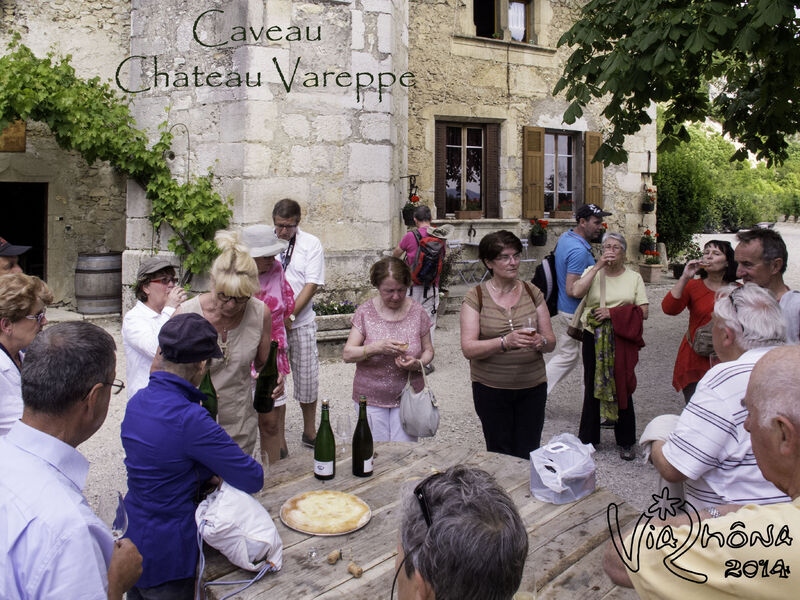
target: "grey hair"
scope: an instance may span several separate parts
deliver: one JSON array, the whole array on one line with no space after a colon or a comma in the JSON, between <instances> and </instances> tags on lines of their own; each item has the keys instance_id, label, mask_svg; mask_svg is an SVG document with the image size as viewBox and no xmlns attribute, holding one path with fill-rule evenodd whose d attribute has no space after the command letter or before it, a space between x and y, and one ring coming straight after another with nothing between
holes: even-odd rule
<instances>
[{"instance_id":1,"label":"grey hair","mask_svg":"<svg viewBox=\"0 0 800 600\"><path fill-rule=\"evenodd\" d=\"M22 395L25 406L38 412L54 416L65 415L75 403L82 400L96 383L110 383L108 378L113 376L116 361L115 354L116 347L113 338L100 327L85 321L59 323L45 329L36 336L26 352L21 371Z\"/></svg>"},{"instance_id":2,"label":"grey hair","mask_svg":"<svg viewBox=\"0 0 800 600\"><path fill-rule=\"evenodd\" d=\"M786 323L779 304L774 295L768 290L753 283L746 283L740 286L734 285L724 286L718 290L715 297L714 314L725 326L734 332L736 343L744 350L782 344L786 343Z\"/></svg>"},{"instance_id":3,"label":"grey hair","mask_svg":"<svg viewBox=\"0 0 800 600\"><path fill-rule=\"evenodd\" d=\"M607 232L602 235L601 241L601 246L605 243L607 239L611 238L619 242L622 246L624 252L627 252L627 242L625 238L622 234L615 232Z\"/></svg>"},{"instance_id":4,"label":"grey hair","mask_svg":"<svg viewBox=\"0 0 800 600\"><path fill-rule=\"evenodd\" d=\"M800 427L800 402L798 402L798 388L800 388L800 370L796 369L800 361L800 345L785 345L767 352L757 363L751 374L747 390L748 405L752 404L754 398L757 398L759 419L759 425L763 428L769 428L773 420L779 416L786 416L796 427Z\"/></svg>"},{"instance_id":5,"label":"grey hair","mask_svg":"<svg viewBox=\"0 0 800 600\"><path fill-rule=\"evenodd\" d=\"M507 494L486 471L462 465L456 465L426 481L423 489L431 519L430 528L425 522L417 499L408 489L404 499L401 532L402 546L406 557L405 568L407 576L411 577L415 569L432 587L437 600L510 600L519 587L528 551L528 539L525 527L514 503Z\"/></svg>"}]
</instances>

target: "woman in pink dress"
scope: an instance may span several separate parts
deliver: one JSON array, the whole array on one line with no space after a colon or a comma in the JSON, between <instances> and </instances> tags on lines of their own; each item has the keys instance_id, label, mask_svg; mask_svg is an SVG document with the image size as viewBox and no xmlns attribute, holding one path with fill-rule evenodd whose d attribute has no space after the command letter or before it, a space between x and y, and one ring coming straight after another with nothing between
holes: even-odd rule
<instances>
[{"instance_id":1,"label":"woman in pink dress","mask_svg":"<svg viewBox=\"0 0 800 600\"><path fill-rule=\"evenodd\" d=\"M407 263L395 257L385 257L373 265L370 271L370 282L378 291L378 296L360 305L353 316L351 330L343 352L344 362L356 362L356 372L353 384L353 398L357 410L359 397L363 395L367 397L367 411L374 441L417 441L403 431L399 416L400 396L406 384L409 372L413 373L412 384L416 392L422 390L421 364L429 364L434 355L430 332L431 322L424 308L407 294L411 283L411 275Z\"/></svg>"},{"instance_id":2,"label":"woman in pink dress","mask_svg":"<svg viewBox=\"0 0 800 600\"><path fill-rule=\"evenodd\" d=\"M263 301L267 308L271 312L272 326L271 340L278 342L277 364L280 383L290 371L287 353L287 338L284 319L294 311L294 297L292 289L285 278L281 263L274 258L288 247L288 242L277 237L272 228L266 225L251 225L243 230L243 241L250 247L250 255L254 258L258 271L260 290L254 297ZM289 455L285 436L286 396L285 392L275 400L273 409L267 413L259 413L258 420L261 448L262 453L266 452L270 465Z\"/></svg>"}]
</instances>

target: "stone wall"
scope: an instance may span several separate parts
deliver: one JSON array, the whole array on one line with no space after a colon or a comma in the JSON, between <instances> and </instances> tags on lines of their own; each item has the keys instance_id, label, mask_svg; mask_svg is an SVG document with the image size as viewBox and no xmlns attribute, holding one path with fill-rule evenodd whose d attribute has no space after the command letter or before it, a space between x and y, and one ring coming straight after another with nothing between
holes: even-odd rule
<instances>
[{"instance_id":1,"label":"stone wall","mask_svg":"<svg viewBox=\"0 0 800 600\"><path fill-rule=\"evenodd\" d=\"M108 164L99 161L89 166L77 153L61 150L45 124L28 122L26 153L0 153L0 181L47 183L47 241L46 264L48 285L53 289L56 301L74 305L74 272L78 253L120 251L125 249L125 182ZM0 46L3 53L14 31L21 33L21 42L31 48L38 57L53 49L57 55L71 54L77 76L85 78L98 76L103 80L113 78L117 64L128 53L129 19L129 0L39 0L35 1L3 0L0 4ZM14 242L14 231L8 231L9 224L4 222L0 234ZM12 198L3 201L24 202L25 198Z\"/></svg>"},{"instance_id":2,"label":"stone wall","mask_svg":"<svg viewBox=\"0 0 800 600\"><path fill-rule=\"evenodd\" d=\"M406 4L398 0L333 1L322 4L289 0L215 0L196 8L179 1L133 0L131 55L148 57L127 62L122 76L131 90L152 88L132 96L136 120L153 132L168 113L169 124L182 123L189 127L189 144L181 127L175 129L173 175L185 178L187 156L192 175L212 169L218 178L217 189L233 199L233 226L271 221L272 206L283 197L296 199L303 208L302 228L320 237L325 248L328 286L360 288L367 279L368 258L391 246L402 193L395 182L405 171L407 89L396 85L379 89L375 84L358 90L344 85L359 73L370 73L377 82L379 73L393 73L397 78L407 70ZM156 240L146 218L150 207L139 189L128 200L128 249L124 269L126 279L152 245L165 247L167 235ZM213 82L229 82L232 73L249 74L252 85L210 87L207 79L181 88L174 85L179 72L191 73L195 70L222 75ZM155 56L159 71L171 76L169 87L164 77L154 79ZM295 26L300 39L286 40ZM273 39L258 34L263 26Z\"/></svg>"},{"instance_id":3,"label":"stone wall","mask_svg":"<svg viewBox=\"0 0 800 600\"><path fill-rule=\"evenodd\" d=\"M599 106L590 107L576 124L565 125L561 118L568 104L562 97L554 98L551 93L562 72L569 50L555 48L558 39L578 15L562 3L532 0L539 34L536 45L476 37L472 14L472 0L449 0L438 2L414 0L411 5L409 32L410 40L409 69L417 74L417 85L411 97L409 128L409 171L416 174L422 202L434 205L434 127L436 118L466 121L496 122L500 124L500 194L501 218L518 219L517 234L527 229L522 218L522 127L533 126L582 132L605 130L608 124L599 116ZM637 244L642 230L655 227L655 215L642 215L640 210L648 153L652 156L650 171L656 171L654 123L626 141L629 157L628 165L608 167L604 170L604 204L615 214L607 219L611 229L620 231ZM628 260L636 260L636 252L629 252Z\"/></svg>"}]
</instances>

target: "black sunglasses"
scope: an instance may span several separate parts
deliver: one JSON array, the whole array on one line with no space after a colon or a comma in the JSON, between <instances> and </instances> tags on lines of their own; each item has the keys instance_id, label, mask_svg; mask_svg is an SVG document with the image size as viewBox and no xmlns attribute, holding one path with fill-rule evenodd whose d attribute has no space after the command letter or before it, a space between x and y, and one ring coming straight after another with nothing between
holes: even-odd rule
<instances>
[{"instance_id":1,"label":"black sunglasses","mask_svg":"<svg viewBox=\"0 0 800 600\"><path fill-rule=\"evenodd\" d=\"M418 502L424 519L429 530L432 523L432 517L429 505L425 496L425 487L427 483L443 475L437 472L424 479L414 488L413 493ZM415 551L420 546L416 546L414 550L404 555L403 559L397 569L393 581L391 591L390 600L394 599L394 592L399 573L409 555Z\"/></svg>"}]
</instances>

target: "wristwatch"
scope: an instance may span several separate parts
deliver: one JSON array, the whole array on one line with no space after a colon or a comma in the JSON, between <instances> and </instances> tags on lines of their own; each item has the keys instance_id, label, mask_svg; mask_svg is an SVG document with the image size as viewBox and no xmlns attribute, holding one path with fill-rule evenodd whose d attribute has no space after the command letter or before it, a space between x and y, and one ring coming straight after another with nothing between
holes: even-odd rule
<instances>
[{"instance_id":1,"label":"wristwatch","mask_svg":"<svg viewBox=\"0 0 800 600\"><path fill-rule=\"evenodd\" d=\"M294 314L290 314L288 318L291 323L294 323L296 319L296 317Z\"/></svg>"}]
</instances>

